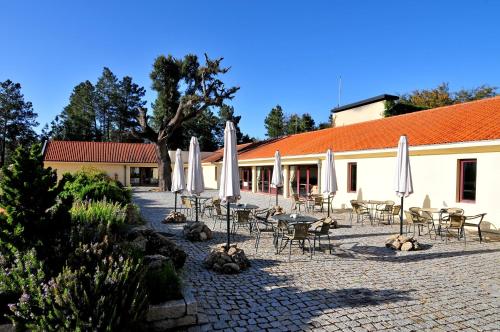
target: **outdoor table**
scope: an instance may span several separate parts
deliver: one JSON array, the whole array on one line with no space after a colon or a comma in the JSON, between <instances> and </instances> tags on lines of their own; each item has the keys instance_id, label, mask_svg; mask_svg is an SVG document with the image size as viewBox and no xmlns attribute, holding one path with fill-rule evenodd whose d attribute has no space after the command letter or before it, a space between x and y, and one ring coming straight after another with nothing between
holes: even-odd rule
<instances>
[{"instance_id":1,"label":"outdoor table","mask_svg":"<svg viewBox=\"0 0 500 332\"><path fill-rule=\"evenodd\" d=\"M274 215L272 218L278 221L284 221L290 224L297 223L311 223L311 224L319 220L317 218L305 215L297 215L297 217L292 219L291 214L281 214L279 215Z\"/></svg>"},{"instance_id":2,"label":"outdoor table","mask_svg":"<svg viewBox=\"0 0 500 332\"><path fill-rule=\"evenodd\" d=\"M231 203L230 203L230 208L236 210L255 210L259 208L259 206L252 204Z\"/></svg>"}]
</instances>

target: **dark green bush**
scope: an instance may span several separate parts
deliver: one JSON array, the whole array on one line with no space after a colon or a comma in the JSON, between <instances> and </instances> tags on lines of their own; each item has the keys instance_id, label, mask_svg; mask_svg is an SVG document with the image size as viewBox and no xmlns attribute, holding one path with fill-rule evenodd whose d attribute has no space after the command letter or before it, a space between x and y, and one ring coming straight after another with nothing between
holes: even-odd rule
<instances>
[{"instance_id":1,"label":"dark green bush","mask_svg":"<svg viewBox=\"0 0 500 332\"><path fill-rule=\"evenodd\" d=\"M30 291L23 294L16 305L11 307L14 314L10 317L18 326L35 331L112 331L137 330L139 323L143 320L147 307L147 295L143 286L144 271L141 263L114 253L110 254L113 250L105 241L104 243L81 246L60 273L46 284L42 283Z\"/></svg>"},{"instance_id":2,"label":"dark green bush","mask_svg":"<svg viewBox=\"0 0 500 332\"><path fill-rule=\"evenodd\" d=\"M60 196L65 197L72 196L76 199L81 200L91 200L93 201L106 199L107 201L120 203L121 204L127 204L131 202L131 193L129 189L124 187L121 183L108 177L104 172L93 169L85 169L73 174L68 173L64 174L61 183L63 183L64 189Z\"/></svg>"},{"instance_id":3,"label":"dark green bush","mask_svg":"<svg viewBox=\"0 0 500 332\"><path fill-rule=\"evenodd\" d=\"M1 194L0 199L0 206L5 210L0 216L1 227L0 232L0 253L7 254L14 248L20 251L24 251L35 248L39 259L43 260L50 257L48 264L53 268L61 267L64 262L63 254L72 248L67 248L68 240L71 230L71 220L69 212L72 203L70 199L58 200L58 195L62 189L57 182L57 173L51 169L43 167L43 160L40 145L34 145L29 150L21 147L16 150L13 156L11 165L3 167L0 183Z\"/></svg>"},{"instance_id":4,"label":"dark green bush","mask_svg":"<svg viewBox=\"0 0 500 332\"><path fill-rule=\"evenodd\" d=\"M182 298L181 287L181 282L172 263L169 261L159 269L149 269L146 275L146 286L148 290L149 298L151 304L156 304L171 300Z\"/></svg>"}]
</instances>

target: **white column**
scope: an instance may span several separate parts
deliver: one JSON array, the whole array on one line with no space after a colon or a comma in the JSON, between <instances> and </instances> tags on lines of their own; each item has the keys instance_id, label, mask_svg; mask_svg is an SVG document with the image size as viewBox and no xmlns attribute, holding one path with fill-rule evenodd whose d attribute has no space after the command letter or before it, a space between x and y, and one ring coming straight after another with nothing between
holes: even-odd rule
<instances>
[{"instance_id":1,"label":"white column","mask_svg":"<svg viewBox=\"0 0 500 332\"><path fill-rule=\"evenodd\" d=\"M320 195L322 192L321 183L322 185L322 171L321 173L322 167L322 161L320 160L319 159L317 164L318 168L318 172L317 174L318 184L318 189Z\"/></svg>"},{"instance_id":2,"label":"white column","mask_svg":"<svg viewBox=\"0 0 500 332\"><path fill-rule=\"evenodd\" d=\"M252 187L251 189L253 193L256 193L257 191L257 173L256 166L252 166L251 170L252 174L251 173L252 179Z\"/></svg>"},{"instance_id":3,"label":"white column","mask_svg":"<svg viewBox=\"0 0 500 332\"><path fill-rule=\"evenodd\" d=\"M284 165L283 174L284 183L283 188L283 197L285 198L289 198L289 165Z\"/></svg>"}]
</instances>

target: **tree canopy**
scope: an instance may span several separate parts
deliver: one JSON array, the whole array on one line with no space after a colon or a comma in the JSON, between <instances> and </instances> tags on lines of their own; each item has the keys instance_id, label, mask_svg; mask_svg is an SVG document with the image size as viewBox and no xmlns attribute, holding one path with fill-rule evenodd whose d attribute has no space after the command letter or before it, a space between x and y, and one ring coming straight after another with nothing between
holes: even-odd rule
<instances>
[{"instance_id":1,"label":"tree canopy","mask_svg":"<svg viewBox=\"0 0 500 332\"><path fill-rule=\"evenodd\" d=\"M31 102L25 101L24 96L21 91L21 85L8 79L0 84L0 166L6 165L11 155L16 148L21 145L29 145L37 140L37 135L33 128L38 125L37 119L37 113L35 113Z\"/></svg>"},{"instance_id":2,"label":"tree canopy","mask_svg":"<svg viewBox=\"0 0 500 332\"><path fill-rule=\"evenodd\" d=\"M152 89L157 92L157 97L152 106L153 110L153 115L150 120L146 108L141 108L139 115L139 120L141 127L141 136L155 143L157 148L157 153L160 159L159 168L159 185L161 190L167 190L171 183L171 169L168 151L172 146L179 145L183 137L179 133L178 129L184 124L208 112L210 107L221 107L225 101L233 98L239 87L233 87L227 88L220 78L230 70L221 66L222 58L210 59L205 53L205 64L201 66L196 55L189 54L180 60L170 55L157 57L154 62L152 71L150 75L152 82Z\"/></svg>"},{"instance_id":3,"label":"tree canopy","mask_svg":"<svg viewBox=\"0 0 500 332\"><path fill-rule=\"evenodd\" d=\"M267 132L267 136L271 138L311 131L317 129L315 122L311 115L308 112L301 115L294 113L289 115L285 115L280 105L276 105L269 113L265 119L265 125Z\"/></svg>"},{"instance_id":4,"label":"tree canopy","mask_svg":"<svg viewBox=\"0 0 500 332\"><path fill-rule=\"evenodd\" d=\"M88 80L75 86L70 97L69 103L51 124L50 128L45 126L41 136L65 140L94 141L115 141L122 142L138 140L133 134L139 129L138 114L138 109L147 103L143 100L145 93L145 89L134 83L131 77L126 76L119 80L109 68L105 67L102 74L95 85Z\"/></svg>"},{"instance_id":5,"label":"tree canopy","mask_svg":"<svg viewBox=\"0 0 500 332\"><path fill-rule=\"evenodd\" d=\"M285 135L285 116L283 111L280 105L276 105L268 114L265 119L265 127L267 132L266 134L269 138L273 138L278 137Z\"/></svg>"},{"instance_id":6,"label":"tree canopy","mask_svg":"<svg viewBox=\"0 0 500 332\"><path fill-rule=\"evenodd\" d=\"M386 104L385 117L404 114L422 110L444 106L482 99L497 96L496 89L498 88L487 85L482 85L478 87L470 89L461 89L454 92L450 91L448 83L442 83L435 88L429 89L414 90L412 93L401 95L399 100L395 101L387 101Z\"/></svg>"}]
</instances>

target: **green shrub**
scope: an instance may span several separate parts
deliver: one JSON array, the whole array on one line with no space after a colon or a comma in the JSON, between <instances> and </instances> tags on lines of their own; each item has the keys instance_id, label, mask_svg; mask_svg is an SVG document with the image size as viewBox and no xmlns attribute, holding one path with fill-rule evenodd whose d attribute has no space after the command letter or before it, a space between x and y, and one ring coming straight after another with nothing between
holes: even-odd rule
<instances>
[{"instance_id":1,"label":"green shrub","mask_svg":"<svg viewBox=\"0 0 500 332\"><path fill-rule=\"evenodd\" d=\"M30 292L23 294L16 305L11 307L14 314L10 317L18 326L35 331L112 331L137 330L137 325L143 320L147 307L147 295L143 286L144 271L141 263L117 254L108 254L113 249L105 242L91 245L84 245L77 250L62 272L46 284L41 284Z\"/></svg>"},{"instance_id":2,"label":"green shrub","mask_svg":"<svg viewBox=\"0 0 500 332\"><path fill-rule=\"evenodd\" d=\"M90 202L76 202L70 211L73 223L72 242L77 243L81 242L86 243L102 241L105 235L115 239L119 232L123 227L126 221L126 208L117 203L112 203L105 201L92 201Z\"/></svg>"},{"instance_id":3,"label":"green shrub","mask_svg":"<svg viewBox=\"0 0 500 332\"><path fill-rule=\"evenodd\" d=\"M24 251L35 248L39 259L44 260L50 256L49 264L54 268L61 267L64 259L61 255L68 251L66 247L71 229L71 219L68 211L72 203L70 199L58 200L58 195L62 189L58 184L56 172L49 168L44 168L40 145L35 145L28 149L20 147L16 150L12 159L12 164L2 169L0 205L4 211L0 216L1 227L0 232L0 253L8 253L14 248L20 251Z\"/></svg>"},{"instance_id":4,"label":"green shrub","mask_svg":"<svg viewBox=\"0 0 500 332\"><path fill-rule=\"evenodd\" d=\"M131 202L131 193L129 189L124 187L121 183L108 177L104 172L93 169L85 169L73 174L68 173L64 174L61 183L63 183L64 189L60 196L65 197L72 196L76 199L81 200L91 200L93 201L106 199L106 200L123 204L127 204Z\"/></svg>"},{"instance_id":5,"label":"green shrub","mask_svg":"<svg viewBox=\"0 0 500 332\"><path fill-rule=\"evenodd\" d=\"M152 304L156 304L171 300L182 298L181 287L181 282L172 263L169 260L165 265L158 269L149 269L146 275L146 286L148 290L149 299Z\"/></svg>"}]
</instances>

